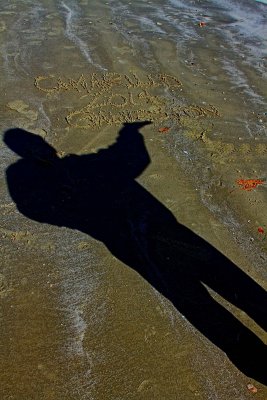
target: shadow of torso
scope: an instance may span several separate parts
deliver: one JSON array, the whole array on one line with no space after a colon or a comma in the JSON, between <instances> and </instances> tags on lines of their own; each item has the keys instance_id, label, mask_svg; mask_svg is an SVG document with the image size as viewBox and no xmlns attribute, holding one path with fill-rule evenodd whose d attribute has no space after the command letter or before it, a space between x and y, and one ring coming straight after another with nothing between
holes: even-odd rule
<instances>
[{"instance_id":1,"label":"shadow of torso","mask_svg":"<svg viewBox=\"0 0 267 400\"><path fill-rule=\"evenodd\" d=\"M173 262L173 249L179 250L179 262L176 258L175 270L177 274L182 273L185 282L185 275L189 274L193 286L192 278L197 272L193 260L201 262L199 258L208 257L207 247L205 242L185 227L179 224L170 211L140 184L135 179L146 167L149 163L149 158L141 136L138 132L135 138L130 141L131 151L119 140L116 144L95 154L83 155L68 155L64 158L47 161L39 158L29 159L21 159L9 167L6 174L10 193L21 213L33 220L44 223L79 230L104 243L112 254L129 266L136 270L159 289L163 284L163 274L167 280L168 259ZM176 289L179 282L175 282ZM210 253L213 248L209 247Z\"/></svg>"}]
</instances>

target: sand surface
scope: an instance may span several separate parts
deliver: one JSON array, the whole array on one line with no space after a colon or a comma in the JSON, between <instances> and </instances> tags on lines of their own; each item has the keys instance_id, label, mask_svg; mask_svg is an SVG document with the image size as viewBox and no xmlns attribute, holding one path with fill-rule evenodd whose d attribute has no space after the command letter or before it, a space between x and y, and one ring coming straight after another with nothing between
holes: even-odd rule
<instances>
[{"instance_id":1,"label":"sand surface","mask_svg":"<svg viewBox=\"0 0 267 400\"><path fill-rule=\"evenodd\" d=\"M105 400L186 400L197 399L240 400L253 398L263 400L267 397L266 336L267 206L266 168L267 164L266 6L264 2L228 0L196 1L165 0L128 2L123 0L91 1L24 0L0 5L1 91L1 121L0 288L1 343L0 348L0 397L4 400ZM143 121L152 122L143 126L135 124Z\"/></svg>"}]
</instances>

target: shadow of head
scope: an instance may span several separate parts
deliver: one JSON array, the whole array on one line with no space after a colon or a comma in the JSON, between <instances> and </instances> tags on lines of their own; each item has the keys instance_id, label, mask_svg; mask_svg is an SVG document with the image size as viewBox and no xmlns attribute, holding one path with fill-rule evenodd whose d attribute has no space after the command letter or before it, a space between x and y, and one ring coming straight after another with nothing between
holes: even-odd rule
<instances>
[{"instance_id":1,"label":"shadow of head","mask_svg":"<svg viewBox=\"0 0 267 400\"><path fill-rule=\"evenodd\" d=\"M30 159L35 158L50 159L56 157L56 150L45 141L41 136L31 133L19 128L14 128L16 129L11 129L5 132L4 137L4 143L14 152L23 158Z\"/></svg>"}]
</instances>

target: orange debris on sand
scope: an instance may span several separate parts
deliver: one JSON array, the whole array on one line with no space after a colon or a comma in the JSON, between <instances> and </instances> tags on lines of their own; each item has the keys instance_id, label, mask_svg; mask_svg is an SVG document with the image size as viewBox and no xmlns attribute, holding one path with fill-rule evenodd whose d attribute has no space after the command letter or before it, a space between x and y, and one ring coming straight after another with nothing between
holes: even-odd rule
<instances>
[{"instance_id":1,"label":"orange debris on sand","mask_svg":"<svg viewBox=\"0 0 267 400\"><path fill-rule=\"evenodd\" d=\"M158 131L162 133L165 133L169 131L171 129L168 127L162 127L161 129L160 127Z\"/></svg>"},{"instance_id":2,"label":"orange debris on sand","mask_svg":"<svg viewBox=\"0 0 267 400\"><path fill-rule=\"evenodd\" d=\"M236 181L239 186L241 186L242 191L243 190L250 191L255 188L259 185L261 185L265 183L264 180L260 179L240 179Z\"/></svg>"},{"instance_id":3,"label":"orange debris on sand","mask_svg":"<svg viewBox=\"0 0 267 400\"><path fill-rule=\"evenodd\" d=\"M258 389L252 384L250 383L248 384L247 385L247 389L252 393L257 393Z\"/></svg>"}]
</instances>

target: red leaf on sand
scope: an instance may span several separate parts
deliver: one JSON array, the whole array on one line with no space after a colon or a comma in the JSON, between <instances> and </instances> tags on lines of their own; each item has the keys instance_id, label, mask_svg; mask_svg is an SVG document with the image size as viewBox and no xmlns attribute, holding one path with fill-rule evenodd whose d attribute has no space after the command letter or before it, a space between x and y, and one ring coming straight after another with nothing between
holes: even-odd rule
<instances>
[{"instance_id":1,"label":"red leaf on sand","mask_svg":"<svg viewBox=\"0 0 267 400\"><path fill-rule=\"evenodd\" d=\"M261 185L265 183L264 180L260 179L240 179L236 181L239 186L241 186L242 191L243 190L250 191L255 188L259 185Z\"/></svg>"},{"instance_id":2,"label":"red leaf on sand","mask_svg":"<svg viewBox=\"0 0 267 400\"><path fill-rule=\"evenodd\" d=\"M160 127L158 131L162 133L165 133L169 131L171 129L168 127L162 127L161 129Z\"/></svg>"},{"instance_id":3,"label":"red leaf on sand","mask_svg":"<svg viewBox=\"0 0 267 400\"><path fill-rule=\"evenodd\" d=\"M264 234L264 229L262 227L258 227L258 231L260 234Z\"/></svg>"}]
</instances>

